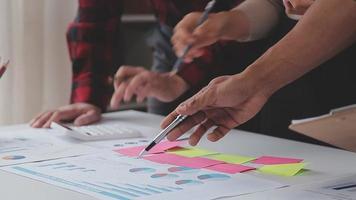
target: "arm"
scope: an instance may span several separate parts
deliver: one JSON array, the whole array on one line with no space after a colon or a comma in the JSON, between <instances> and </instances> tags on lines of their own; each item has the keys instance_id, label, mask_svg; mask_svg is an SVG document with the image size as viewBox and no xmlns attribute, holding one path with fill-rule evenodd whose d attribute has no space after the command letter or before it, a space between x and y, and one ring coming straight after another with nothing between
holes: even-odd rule
<instances>
[{"instance_id":1,"label":"arm","mask_svg":"<svg viewBox=\"0 0 356 200\"><path fill-rule=\"evenodd\" d=\"M201 13L191 13L185 16L181 22L175 27L175 32L172 38L172 42L177 55L182 55L185 46L189 44L193 44L192 48L186 57L185 62L191 62L194 58L202 56L202 48L210 45L220 40L228 40L249 41L261 39L267 36L277 23L278 23L280 15L283 10L283 5L281 0L247 0L238 6L229 11L212 14L209 15L209 19L195 30L195 25L200 17Z\"/></svg>"},{"instance_id":2,"label":"arm","mask_svg":"<svg viewBox=\"0 0 356 200\"><path fill-rule=\"evenodd\" d=\"M111 103L111 107L116 108L119 106L121 101L129 101L135 95L137 101L141 101L147 97L154 97L163 102L171 102L180 96L189 89L192 91L196 91L206 84L211 80L213 76L217 76L219 72L223 71L219 62L220 57L217 48L212 46L204 49L203 56L198 58L193 62L188 64L184 64L177 73L158 73L145 70L139 67L125 66L121 67L116 75L118 81L115 84L115 91ZM178 1L156 0L152 0L151 3L160 23L164 24L164 26L171 26L175 23L190 10L203 10L207 1ZM174 57L169 42L170 34L168 30L164 33L160 33L153 41L154 48L157 48L157 60L165 59L164 64L168 65L174 61ZM233 8L243 0L224 0L217 4L215 11L227 10Z\"/></svg>"},{"instance_id":3,"label":"arm","mask_svg":"<svg viewBox=\"0 0 356 200\"><path fill-rule=\"evenodd\" d=\"M352 0L346 0L342 2L335 0L329 0L327 1L317 1L313 4L300 21L286 36L269 50L245 71L246 76L250 76L261 80L255 85L264 85L265 88L269 88L269 93L273 93L280 88L295 80L301 76L334 56L341 51L355 42L356 38L356 26L354 26L356 19L356 3Z\"/></svg>"},{"instance_id":4,"label":"arm","mask_svg":"<svg viewBox=\"0 0 356 200\"><path fill-rule=\"evenodd\" d=\"M43 127L48 128L52 121L72 121L76 125L83 125L92 123L100 120L101 112L105 110L112 93L112 86L107 79L114 74L121 61L119 54L119 47L118 34L122 4L121 0L107 0L103 1L87 0L80 0L79 5L78 14L74 22L70 24L67 34L68 43L70 55L72 62L73 77L72 86L71 104L47 111L41 113L30 122L31 126L37 128Z\"/></svg>"},{"instance_id":5,"label":"arm","mask_svg":"<svg viewBox=\"0 0 356 200\"><path fill-rule=\"evenodd\" d=\"M326 1L316 1L310 8L294 29L260 58L243 72L229 77L221 77L214 80L205 88L190 99L180 105L177 109L164 119L161 127L165 127L179 114L191 116L169 134L168 139L172 140L176 139L196 125L199 125L195 132L191 135L190 142L194 146L209 128L217 126L208 136L208 140L216 141L222 138L231 129L251 119L262 107L268 99L275 91L296 79L316 67L323 62L329 59L356 41L356 26L352 26L356 20L356 3L352 0L345 0L341 4L339 0L330 0Z\"/></svg>"},{"instance_id":6,"label":"arm","mask_svg":"<svg viewBox=\"0 0 356 200\"><path fill-rule=\"evenodd\" d=\"M204 49L199 57L194 59L194 61L187 63L183 64L182 66L176 74L182 78L191 88L192 91L195 91L208 84L211 79L220 75L225 74L223 73L230 70L225 68L229 67L224 64L226 63L221 56L222 52L221 52L224 45L220 44L212 45L205 48ZM245 4L245 2L241 0L236 0L229 3L225 3L225 6L222 1L216 5L223 7L219 8L215 8L215 11L220 12L226 10L228 10L241 4ZM197 17L201 14L192 13L191 15L195 18L195 16Z\"/></svg>"}]
</instances>

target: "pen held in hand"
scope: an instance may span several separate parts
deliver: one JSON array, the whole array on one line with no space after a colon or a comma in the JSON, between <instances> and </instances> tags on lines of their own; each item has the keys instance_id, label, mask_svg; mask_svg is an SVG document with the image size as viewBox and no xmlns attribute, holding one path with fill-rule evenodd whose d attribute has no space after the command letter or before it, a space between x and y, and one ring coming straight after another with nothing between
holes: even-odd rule
<instances>
[{"instance_id":1,"label":"pen held in hand","mask_svg":"<svg viewBox=\"0 0 356 200\"><path fill-rule=\"evenodd\" d=\"M204 12L198 21L194 29L195 29L204 23L208 18L210 13L214 7L216 3L216 0L213 0L209 2L205 8ZM183 53L176 61L173 67L173 71L174 70L178 71L182 64L183 64L184 58L192 47L194 45L190 44L184 48Z\"/></svg>"},{"instance_id":2,"label":"pen held in hand","mask_svg":"<svg viewBox=\"0 0 356 200\"><path fill-rule=\"evenodd\" d=\"M156 145L161 141L175 128L189 116L178 115L174 121L172 122L156 136L150 144L145 148L141 151L137 158L140 158L146 154ZM195 28L196 28L205 22L208 18L209 14L212 10L216 4L216 0L212 0L206 6L203 14L197 23ZM188 53L192 46L192 44L188 44L185 48L182 56L177 59L173 67L173 70L179 70L179 69L183 63L183 60L186 54Z\"/></svg>"},{"instance_id":3,"label":"pen held in hand","mask_svg":"<svg viewBox=\"0 0 356 200\"><path fill-rule=\"evenodd\" d=\"M175 128L189 116L183 115L178 115L175 120L171 123L156 136L153 140L147 147L142 150L138 156L138 158L140 158L146 154L156 145L161 141Z\"/></svg>"}]
</instances>

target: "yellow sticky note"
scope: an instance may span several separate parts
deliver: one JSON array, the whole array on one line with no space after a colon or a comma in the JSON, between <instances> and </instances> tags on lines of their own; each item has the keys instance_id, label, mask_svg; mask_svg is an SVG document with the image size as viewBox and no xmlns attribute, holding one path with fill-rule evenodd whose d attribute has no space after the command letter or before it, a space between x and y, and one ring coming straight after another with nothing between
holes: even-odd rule
<instances>
[{"instance_id":1,"label":"yellow sticky note","mask_svg":"<svg viewBox=\"0 0 356 200\"><path fill-rule=\"evenodd\" d=\"M293 176L295 175L304 168L306 164L304 163L297 163L293 164L289 164L273 165L266 165L258 169L261 172L265 173L278 175L283 176Z\"/></svg>"},{"instance_id":2,"label":"yellow sticky note","mask_svg":"<svg viewBox=\"0 0 356 200\"><path fill-rule=\"evenodd\" d=\"M217 152L214 152L212 151L199 148L182 148L178 149L173 149L168 151L168 153L172 153L173 154L182 156L187 157L197 157L210 155L215 154L217 154Z\"/></svg>"},{"instance_id":3,"label":"yellow sticky note","mask_svg":"<svg viewBox=\"0 0 356 200\"><path fill-rule=\"evenodd\" d=\"M207 156L210 158L216 160L223 161L227 163L238 164L242 164L253 160L256 158L243 156L238 155L222 154L215 154L217 155L213 155Z\"/></svg>"}]
</instances>

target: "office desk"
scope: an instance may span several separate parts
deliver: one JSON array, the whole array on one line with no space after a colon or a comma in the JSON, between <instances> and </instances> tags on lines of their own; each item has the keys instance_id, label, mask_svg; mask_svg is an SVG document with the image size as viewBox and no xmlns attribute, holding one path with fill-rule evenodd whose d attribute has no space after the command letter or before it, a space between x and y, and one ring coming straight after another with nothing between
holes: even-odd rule
<instances>
[{"instance_id":1,"label":"office desk","mask_svg":"<svg viewBox=\"0 0 356 200\"><path fill-rule=\"evenodd\" d=\"M263 175L256 172L250 172L252 175L265 177L295 186L316 181L320 181L348 174L356 174L356 154L336 149L282 139L251 133L235 130L233 130L219 142L212 143L204 139L200 144L200 146L221 152L230 153L234 153L252 156L271 155L288 157L303 158L308 164L307 169L310 169L304 175L288 178L269 175ZM74 192L59 188L16 175L3 172L0 172L0 200L18 200L22 199L35 200L93 200L94 198ZM159 129L160 121L163 117L134 111L125 111L123 112L111 113L104 116L104 120L118 120L153 127ZM27 127L22 125L1 128L8 131ZM243 198L254 199L261 199L256 195L252 195Z\"/></svg>"}]
</instances>

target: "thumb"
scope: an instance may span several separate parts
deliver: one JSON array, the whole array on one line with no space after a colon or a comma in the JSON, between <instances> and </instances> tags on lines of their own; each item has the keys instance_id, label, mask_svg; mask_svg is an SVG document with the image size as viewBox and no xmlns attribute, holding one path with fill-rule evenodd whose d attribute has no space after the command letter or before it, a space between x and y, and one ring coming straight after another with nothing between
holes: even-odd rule
<instances>
[{"instance_id":1,"label":"thumb","mask_svg":"<svg viewBox=\"0 0 356 200\"><path fill-rule=\"evenodd\" d=\"M80 126L90 124L99 121L101 117L100 112L99 112L95 110L91 110L79 116L75 119L74 124L76 126Z\"/></svg>"}]
</instances>

